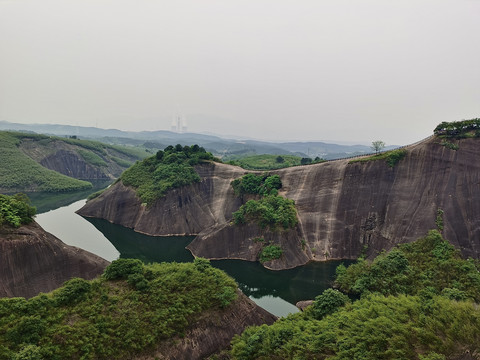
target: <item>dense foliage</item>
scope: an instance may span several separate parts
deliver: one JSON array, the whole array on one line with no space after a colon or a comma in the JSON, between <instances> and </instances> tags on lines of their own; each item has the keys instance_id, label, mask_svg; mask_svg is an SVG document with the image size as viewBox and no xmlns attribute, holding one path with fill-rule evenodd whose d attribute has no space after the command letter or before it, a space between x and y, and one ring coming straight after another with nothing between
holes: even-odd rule
<instances>
[{"instance_id":1,"label":"dense foliage","mask_svg":"<svg viewBox=\"0 0 480 360\"><path fill-rule=\"evenodd\" d=\"M480 302L480 266L473 260L463 260L457 250L446 241L442 237L438 231L432 229L427 236L412 243L400 245L389 253L380 255L371 263L365 260L360 260L347 268L339 265L337 272L336 285L342 290L348 293L361 294L368 292L377 292L387 295L395 295L400 294L415 295L428 289L436 294L449 294L459 300L464 299L470 299Z\"/></svg>"},{"instance_id":2,"label":"dense foliage","mask_svg":"<svg viewBox=\"0 0 480 360\"><path fill-rule=\"evenodd\" d=\"M372 156L366 157L357 158L350 161L349 163L367 162L372 161L381 160L385 160L385 161L389 167L393 167L401 160L406 156L407 152L405 149L396 149L398 150L393 150L377 154Z\"/></svg>"},{"instance_id":3,"label":"dense foliage","mask_svg":"<svg viewBox=\"0 0 480 360\"><path fill-rule=\"evenodd\" d=\"M121 180L125 185L134 187L139 198L146 204L151 205L154 201L163 196L170 189L188 185L200 181L200 177L196 172L193 166L203 161L214 160L213 155L197 145L187 146L182 146L178 143L175 147L170 145L163 150L158 151L155 155L135 164L121 175Z\"/></svg>"},{"instance_id":4,"label":"dense foliage","mask_svg":"<svg viewBox=\"0 0 480 360\"><path fill-rule=\"evenodd\" d=\"M14 227L18 227L23 224L27 224L31 222L36 213L36 207L31 206L29 198L24 194L20 193L12 196L4 195L0 194L0 227L4 225L9 225Z\"/></svg>"},{"instance_id":5,"label":"dense foliage","mask_svg":"<svg viewBox=\"0 0 480 360\"><path fill-rule=\"evenodd\" d=\"M320 320L316 320L308 310L304 313L292 315L279 320L270 326L251 327L233 341L232 358L241 360L254 359L363 359L367 360L378 359L443 359L447 356L469 350L472 354L480 349L480 310L472 302L456 302L440 296L434 296L428 299L417 296L395 296L371 295L343 307Z\"/></svg>"},{"instance_id":6,"label":"dense foliage","mask_svg":"<svg viewBox=\"0 0 480 360\"><path fill-rule=\"evenodd\" d=\"M452 138L463 138L471 136L480 137L480 118L476 118L474 119L466 120L450 122L443 122L438 125L434 130L434 134L441 137Z\"/></svg>"},{"instance_id":7,"label":"dense foliage","mask_svg":"<svg viewBox=\"0 0 480 360\"><path fill-rule=\"evenodd\" d=\"M240 209L233 213L234 223L238 225L243 224L250 221L255 222L262 228L270 228L270 230L276 230L280 226L285 229L294 228L298 221L294 201L277 195L269 195L256 200L250 200L240 207Z\"/></svg>"},{"instance_id":8,"label":"dense foliage","mask_svg":"<svg viewBox=\"0 0 480 360\"><path fill-rule=\"evenodd\" d=\"M103 166L107 166L107 163L98 155L91 151L79 149L78 152L86 162L94 166L98 166L102 167Z\"/></svg>"},{"instance_id":9,"label":"dense foliage","mask_svg":"<svg viewBox=\"0 0 480 360\"><path fill-rule=\"evenodd\" d=\"M251 174L247 174L240 178L234 180L231 184L233 188L236 195L239 196L245 194L249 194L270 195L268 194L277 195L279 190L282 186L281 178L277 175L270 175L266 173L261 175Z\"/></svg>"},{"instance_id":10,"label":"dense foliage","mask_svg":"<svg viewBox=\"0 0 480 360\"><path fill-rule=\"evenodd\" d=\"M139 260L121 259L114 262L107 268L103 277L92 281L77 278L66 282L64 286L48 294L42 294L31 299L17 298L0 298L0 359L123 359L148 350L161 341L176 336L181 336L187 326L195 321L203 311L227 306L236 296L236 283L221 271L210 266L208 260L198 259L193 263L164 263L145 266Z\"/></svg>"},{"instance_id":11,"label":"dense foliage","mask_svg":"<svg viewBox=\"0 0 480 360\"><path fill-rule=\"evenodd\" d=\"M234 339L231 357L237 359L404 359L436 360L452 358L468 352L474 354L480 352L480 278L477 264L472 260L462 260L456 250L441 237L438 231L433 230L425 237L413 243L401 245L387 254L382 254L371 263L361 260L347 268L339 266L336 282L340 289L362 295L359 300L352 302L338 290L328 289L316 298L313 305L300 314L295 314L279 320L271 326L251 327Z\"/></svg>"}]
</instances>

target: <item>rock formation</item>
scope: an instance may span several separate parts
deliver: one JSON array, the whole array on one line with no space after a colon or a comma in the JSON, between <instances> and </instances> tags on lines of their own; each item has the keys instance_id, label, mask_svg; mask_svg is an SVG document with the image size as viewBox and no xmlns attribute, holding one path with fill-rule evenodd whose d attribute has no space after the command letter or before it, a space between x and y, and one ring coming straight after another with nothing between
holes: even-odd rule
<instances>
[{"instance_id":1,"label":"rock formation","mask_svg":"<svg viewBox=\"0 0 480 360\"><path fill-rule=\"evenodd\" d=\"M388 250L398 243L409 242L423 236L438 225L437 217L440 210L444 236L466 256L480 257L480 164L480 140L475 138L453 140L459 147L457 151L441 144L439 138L433 137L406 148L406 156L393 167L389 167L384 160L350 163L349 159L271 171L280 176L283 184L280 194L295 201L299 223L296 228L287 232L267 232L253 225L238 226L230 224L232 214L242 203L234 194L229 182L248 172L240 168L223 164L214 163L197 166L197 170L202 178L200 183L173 190L149 208L142 205L132 189L117 183L99 197L87 203L78 213L84 216L102 218L150 235L191 234L198 235L188 247L194 255L215 259L223 258L258 259L259 245L252 240L260 235L272 243L280 244L285 253L278 259L264 264L273 269L291 268L312 261L324 261L332 259L355 259L363 252L372 257L384 249Z\"/></svg>"},{"instance_id":2,"label":"rock formation","mask_svg":"<svg viewBox=\"0 0 480 360\"><path fill-rule=\"evenodd\" d=\"M91 279L101 274L109 262L88 252L72 246L68 246L54 236L42 229L37 223L33 223L16 228L6 226L0 227L0 297L31 297L43 292L48 292L61 286L65 281L75 277L81 277L87 279Z\"/></svg>"},{"instance_id":3,"label":"rock formation","mask_svg":"<svg viewBox=\"0 0 480 360\"><path fill-rule=\"evenodd\" d=\"M271 325L277 318L257 305L240 291L237 291L238 297L235 301L226 308L213 310L202 313L201 318L198 320L187 329L183 337L176 337L163 342L150 354L135 357L136 360L159 359L180 360L187 359L191 360L204 359L211 355L229 347L231 341L234 336L242 333L245 328L250 326L266 324Z\"/></svg>"}]
</instances>

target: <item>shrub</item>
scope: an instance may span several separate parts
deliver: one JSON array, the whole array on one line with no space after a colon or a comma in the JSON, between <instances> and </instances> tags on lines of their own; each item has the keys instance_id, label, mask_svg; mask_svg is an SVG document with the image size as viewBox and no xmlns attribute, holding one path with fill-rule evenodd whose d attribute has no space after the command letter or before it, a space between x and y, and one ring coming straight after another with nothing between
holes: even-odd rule
<instances>
[{"instance_id":1,"label":"shrub","mask_svg":"<svg viewBox=\"0 0 480 360\"><path fill-rule=\"evenodd\" d=\"M331 289L326 289L322 294L317 296L315 300L311 309L311 313L314 318L320 320L327 315L331 314L341 307L350 302L349 297L337 290Z\"/></svg>"},{"instance_id":2,"label":"shrub","mask_svg":"<svg viewBox=\"0 0 480 360\"><path fill-rule=\"evenodd\" d=\"M295 227L298 221L294 201L277 195L270 195L258 200L250 200L245 204L240 207L240 209L233 213L233 216L235 224L241 224L250 221L256 222L260 227L264 228L268 227L272 230L274 230L281 226L285 229L287 229Z\"/></svg>"},{"instance_id":3,"label":"shrub","mask_svg":"<svg viewBox=\"0 0 480 360\"><path fill-rule=\"evenodd\" d=\"M74 278L64 283L63 287L62 287L54 293L54 301L59 305L66 305L75 303L81 301L85 295L89 292L91 284L88 281L81 278Z\"/></svg>"},{"instance_id":4,"label":"shrub","mask_svg":"<svg viewBox=\"0 0 480 360\"><path fill-rule=\"evenodd\" d=\"M259 258L260 262L262 263L276 259L278 259L282 256L283 252L282 248L278 246L274 245L268 245L263 248L260 253Z\"/></svg>"},{"instance_id":5,"label":"shrub","mask_svg":"<svg viewBox=\"0 0 480 360\"><path fill-rule=\"evenodd\" d=\"M24 224L27 224L33 221L33 217L35 216L36 212L36 208L30 205L30 199L24 194L20 193L12 196L4 195L0 194L0 226L6 224L14 227L18 227Z\"/></svg>"},{"instance_id":6,"label":"shrub","mask_svg":"<svg viewBox=\"0 0 480 360\"><path fill-rule=\"evenodd\" d=\"M135 274L143 274L143 264L141 260L135 259L122 259L122 258L114 261L106 268L103 274L103 277L108 280L127 279L130 275Z\"/></svg>"}]
</instances>

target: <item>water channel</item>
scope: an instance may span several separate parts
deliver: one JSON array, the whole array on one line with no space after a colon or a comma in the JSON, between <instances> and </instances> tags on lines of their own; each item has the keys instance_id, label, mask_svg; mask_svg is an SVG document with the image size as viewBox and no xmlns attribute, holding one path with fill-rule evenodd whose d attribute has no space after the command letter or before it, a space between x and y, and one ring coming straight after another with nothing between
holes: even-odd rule
<instances>
[{"instance_id":1,"label":"water channel","mask_svg":"<svg viewBox=\"0 0 480 360\"><path fill-rule=\"evenodd\" d=\"M73 245L96 254L110 261L120 258L137 258L147 263L169 261L184 262L193 261L193 256L185 247L194 237L155 237L137 233L130 229L99 219L86 219L74 213L85 204L85 199L78 200L78 196L71 198L71 204L63 198L45 205L45 199L36 194L30 196L34 205L40 210L36 220L45 230L53 234L69 245ZM237 260L217 260L211 261L212 265L225 271L237 281L240 289L260 306L278 316L283 316L299 311L294 305L297 301L311 299L330 286L337 266L341 262L335 261L308 264L294 269L279 271L266 270L260 263Z\"/></svg>"}]
</instances>

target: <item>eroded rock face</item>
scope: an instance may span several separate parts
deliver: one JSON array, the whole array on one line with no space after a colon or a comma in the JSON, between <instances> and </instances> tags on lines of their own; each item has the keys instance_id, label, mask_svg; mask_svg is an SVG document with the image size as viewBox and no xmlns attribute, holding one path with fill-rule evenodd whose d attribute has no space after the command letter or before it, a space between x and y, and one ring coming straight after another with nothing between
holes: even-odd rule
<instances>
[{"instance_id":1,"label":"eroded rock face","mask_svg":"<svg viewBox=\"0 0 480 360\"><path fill-rule=\"evenodd\" d=\"M46 293L60 287L65 281L75 277L81 277L87 279L91 279L101 274L109 262L95 255L81 249L67 245L54 236L42 229L37 223L33 222L17 229L9 227L0 227L0 297L32 297L42 292Z\"/></svg>"},{"instance_id":2,"label":"eroded rock face","mask_svg":"<svg viewBox=\"0 0 480 360\"><path fill-rule=\"evenodd\" d=\"M200 319L187 329L184 337L177 337L164 342L158 346L156 350L151 354L135 357L138 360L154 359L187 360L203 359L228 347L234 335L241 334L245 328L249 326L266 324L271 325L277 318L258 306L241 292L237 290L238 298L226 308L222 310L219 309L205 312Z\"/></svg>"},{"instance_id":3,"label":"eroded rock face","mask_svg":"<svg viewBox=\"0 0 480 360\"><path fill-rule=\"evenodd\" d=\"M149 209L143 208L133 190L118 183L98 198L88 203L78 212L84 216L98 217L152 235L185 234L199 234L189 246L194 255L210 258L238 258L248 260L257 260L260 246L251 240L258 236L267 237L271 242L282 244L284 252L283 258L264 264L273 269L288 268L304 264L310 260L319 261L334 259L355 259L364 251L369 256L374 256L384 249L388 250L396 244L413 241L435 228L438 208L443 210L443 235L466 256L480 258L480 160L480 139L454 140L460 147L455 151L441 145L436 137L406 148L407 156L391 169L384 160L349 163L349 159L272 171L280 176L283 184L281 194L295 201L299 222L297 228L288 232L266 233L254 225L230 226L231 214L242 204L235 196L229 182L247 172L243 169L223 164L210 164L197 167L203 182L169 192L165 198L159 200Z\"/></svg>"}]
</instances>

